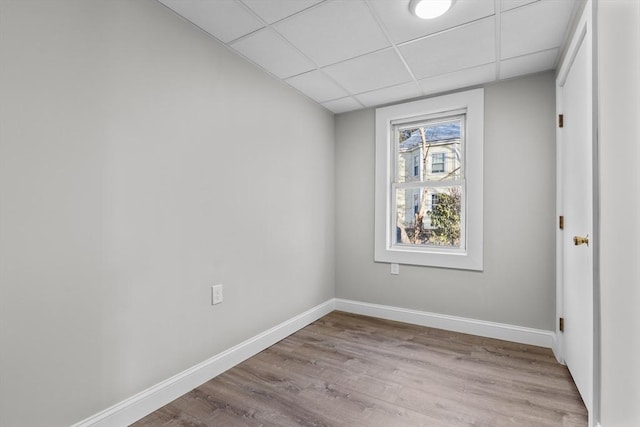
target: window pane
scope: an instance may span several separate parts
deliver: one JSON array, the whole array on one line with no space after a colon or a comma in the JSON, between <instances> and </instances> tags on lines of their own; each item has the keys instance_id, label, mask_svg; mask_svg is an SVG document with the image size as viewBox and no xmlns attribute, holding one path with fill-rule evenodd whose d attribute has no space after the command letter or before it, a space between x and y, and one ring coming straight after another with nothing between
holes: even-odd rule
<instances>
[{"instance_id":1,"label":"window pane","mask_svg":"<svg viewBox=\"0 0 640 427\"><path fill-rule=\"evenodd\" d=\"M427 123L413 127L401 128L397 133L398 154L396 166L397 182L407 182L442 181L462 178L461 159L461 135L462 119L457 119Z\"/></svg>"},{"instance_id":2,"label":"window pane","mask_svg":"<svg viewBox=\"0 0 640 427\"><path fill-rule=\"evenodd\" d=\"M462 186L450 186L448 187L417 187L396 189L396 230L395 243L402 245L433 246L453 248L460 248L461 208Z\"/></svg>"}]
</instances>

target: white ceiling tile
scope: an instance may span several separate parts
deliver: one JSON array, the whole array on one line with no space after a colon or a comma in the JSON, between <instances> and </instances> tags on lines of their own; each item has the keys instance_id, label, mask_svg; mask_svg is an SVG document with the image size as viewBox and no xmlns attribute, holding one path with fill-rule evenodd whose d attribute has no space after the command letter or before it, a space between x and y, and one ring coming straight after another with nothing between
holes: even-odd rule
<instances>
[{"instance_id":1,"label":"white ceiling tile","mask_svg":"<svg viewBox=\"0 0 640 427\"><path fill-rule=\"evenodd\" d=\"M495 61L495 19L491 17L448 31L430 36L423 39L402 45L399 49L416 77L419 79L447 73L484 64Z\"/></svg>"},{"instance_id":2,"label":"white ceiling tile","mask_svg":"<svg viewBox=\"0 0 640 427\"><path fill-rule=\"evenodd\" d=\"M236 50L249 59L280 78L285 78L308 71L315 68L315 65L282 39L277 33L270 29L266 29L249 35L231 44L231 47Z\"/></svg>"},{"instance_id":3,"label":"white ceiling tile","mask_svg":"<svg viewBox=\"0 0 640 427\"><path fill-rule=\"evenodd\" d=\"M500 78L504 79L537 72L549 70L554 68L558 54L558 48L513 58L501 61L500 68Z\"/></svg>"},{"instance_id":4,"label":"white ceiling tile","mask_svg":"<svg viewBox=\"0 0 640 427\"><path fill-rule=\"evenodd\" d=\"M178 13L202 29L225 43L254 31L264 26L262 22L254 16L235 0L218 0L214 1L200 0L159 0L164 4Z\"/></svg>"},{"instance_id":5,"label":"white ceiling tile","mask_svg":"<svg viewBox=\"0 0 640 427\"><path fill-rule=\"evenodd\" d=\"M447 91L490 82L495 81L496 77L496 68L495 63L491 63L480 66L454 72L438 76L420 80L419 83L426 95L430 94Z\"/></svg>"},{"instance_id":6,"label":"white ceiling tile","mask_svg":"<svg viewBox=\"0 0 640 427\"><path fill-rule=\"evenodd\" d=\"M244 3L263 19L269 23L273 23L303 10L321 2L322 0L248 0L240 0Z\"/></svg>"},{"instance_id":7,"label":"white ceiling tile","mask_svg":"<svg viewBox=\"0 0 640 427\"><path fill-rule=\"evenodd\" d=\"M331 100L347 96L348 94L322 72L317 70L315 70L307 73L298 75L285 80L289 84L303 93L320 103Z\"/></svg>"},{"instance_id":8,"label":"white ceiling tile","mask_svg":"<svg viewBox=\"0 0 640 427\"><path fill-rule=\"evenodd\" d=\"M558 47L562 44L567 27L574 5L574 1L562 0L542 0L532 4L505 12L501 17L501 36L502 40L501 49L501 58L504 59Z\"/></svg>"},{"instance_id":9,"label":"white ceiling tile","mask_svg":"<svg viewBox=\"0 0 640 427\"><path fill-rule=\"evenodd\" d=\"M381 88L407 82L412 79L409 73L394 49L388 49L359 57L323 68L323 70L340 84L344 88L352 93L358 93Z\"/></svg>"},{"instance_id":10,"label":"white ceiling tile","mask_svg":"<svg viewBox=\"0 0 640 427\"><path fill-rule=\"evenodd\" d=\"M356 98L366 107L370 107L394 102L418 97L423 94L422 90L413 80L412 82L367 92L356 95Z\"/></svg>"},{"instance_id":11,"label":"white ceiling tile","mask_svg":"<svg viewBox=\"0 0 640 427\"><path fill-rule=\"evenodd\" d=\"M458 0L446 14L436 19L424 20L417 17L410 12L408 7L409 1L370 0L375 11L384 24L392 39L396 43L401 43L441 31L489 16L494 15L494 1Z\"/></svg>"},{"instance_id":12,"label":"white ceiling tile","mask_svg":"<svg viewBox=\"0 0 640 427\"><path fill-rule=\"evenodd\" d=\"M323 103L321 104L326 107L326 108L337 114L349 111L357 110L362 108L362 105L352 97L343 98Z\"/></svg>"},{"instance_id":13,"label":"white ceiling tile","mask_svg":"<svg viewBox=\"0 0 640 427\"><path fill-rule=\"evenodd\" d=\"M501 11L504 11L509 10L523 6L534 2L539 1L540 0L502 0L501 5Z\"/></svg>"},{"instance_id":14,"label":"white ceiling tile","mask_svg":"<svg viewBox=\"0 0 640 427\"><path fill-rule=\"evenodd\" d=\"M320 66L324 66L330 64L387 47L390 44L364 2L351 0L340 1L328 1L276 24L274 28L288 39L300 50Z\"/></svg>"}]
</instances>

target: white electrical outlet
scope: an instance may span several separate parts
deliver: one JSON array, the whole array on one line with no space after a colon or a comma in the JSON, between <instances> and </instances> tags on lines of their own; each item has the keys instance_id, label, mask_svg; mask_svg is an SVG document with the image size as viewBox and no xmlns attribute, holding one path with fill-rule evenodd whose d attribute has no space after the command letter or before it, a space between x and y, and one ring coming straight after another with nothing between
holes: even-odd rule
<instances>
[{"instance_id":1,"label":"white electrical outlet","mask_svg":"<svg viewBox=\"0 0 640 427\"><path fill-rule=\"evenodd\" d=\"M221 284L216 284L218 285L213 285L211 286L212 296L212 305L214 305L219 304L223 302L223 285Z\"/></svg>"},{"instance_id":2,"label":"white electrical outlet","mask_svg":"<svg viewBox=\"0 0 640 427\"><path fill-rule=\"evenodd\" d=\"M391 269L390 273L393 275L398 275L399 273L399 264L395 263L392 263L391 265Z\"/></svg>"}]
</instances>

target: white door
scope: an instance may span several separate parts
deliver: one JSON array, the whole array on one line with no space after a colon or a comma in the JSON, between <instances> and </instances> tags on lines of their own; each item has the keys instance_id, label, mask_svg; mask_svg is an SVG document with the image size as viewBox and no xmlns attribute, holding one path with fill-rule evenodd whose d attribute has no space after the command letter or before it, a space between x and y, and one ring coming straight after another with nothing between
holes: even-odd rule
<instances>
[{"instance_id":1,"label":"white door","mask_svg":"<svg viewBox=\"0 0 640 427\"><path fill-rule=\"evenodd\" d=\"M593 130L592 107L592 45L588 3L585 16L581 21L558 78L558 97L559 111L563 116L563 126L559 131L559 171L560 211L564 218L564 229L559 231L561 270L563 290L564 344L564 359L591 416L593 397L593 243L593 204Z\"/></svg>"}]
</instances>

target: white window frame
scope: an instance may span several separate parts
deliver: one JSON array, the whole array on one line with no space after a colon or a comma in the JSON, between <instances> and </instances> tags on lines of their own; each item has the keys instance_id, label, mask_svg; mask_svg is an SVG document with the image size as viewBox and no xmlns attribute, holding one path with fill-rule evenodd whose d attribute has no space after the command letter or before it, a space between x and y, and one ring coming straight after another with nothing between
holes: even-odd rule
<instances>
[{"instance_id":1,"label":"white window frame","mask_svg":"<svg viewBox=\"0 0 640 427\"><path fill-rule=\"evenodd\" d=\"M484 89L475 89L376 109L375 212L375 236L374 261L380 262L483 271L483 156L484 134ZM464 195L462 203L461 224L465 237L460 249L442 248L430 246L393 245L393 235L396 231L392 206L395 161L394 124L422 120L456 114L465 113L465 140L463 149L464 185Z\"/></svg>"}]
</instances>

